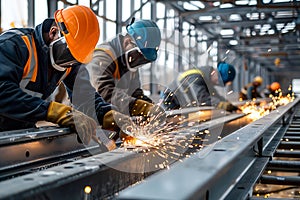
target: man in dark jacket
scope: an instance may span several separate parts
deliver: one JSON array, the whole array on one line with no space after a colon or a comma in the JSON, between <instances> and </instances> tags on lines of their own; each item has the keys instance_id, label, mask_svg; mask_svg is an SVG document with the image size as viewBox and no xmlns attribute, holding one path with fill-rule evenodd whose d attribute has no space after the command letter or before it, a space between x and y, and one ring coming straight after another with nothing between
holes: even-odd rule
<instances>
[{"instance_id":1,"label":"man in dark jacket","mask_svg":"<svg viewBox=\"0 0 300 200\"><path fill-rule=\"evenodd\" d=\"M134 18L131 23L126 28L128 33L124 34L118 34L115 38L98 46L94 54L93 59L86 67L89 72L91 83L97 90L104 99L106 101L111 103L119 109L122 113L130 115L143 115L147 116L155 113L160 112L160 108L154 104L151 99L146 96L141 88L140 78L138 68L157 59L157 53L161 40L161 36L160 31L156 23L150 20L144 20L134 21Z\"/></svg>"},{"instance_id":2,"label":"man in dark jacket","mask_svg":"<svg viewBox=\"0 0 300 200\"><path fill-rule=\"evenodd\" d=\"M262 97L258 91L258 87L262 85L263 81L263 78L261 76L258 76L254 77L253 81L248 84L242 88L239 94L239 99L242 100L252 100L257 98L261 98Z\"/></svg>"},{"instance_id":3,"label":"man in dark jacket","mask_svg":"<svg viewBox=\"0 0 300 200\"><path fill-rule=\"evenodd\" d=\"M96 133L96 128L97 124L92 117L95 117L104 128L109 129L115 129L113 115L112 106L104 101L100 95L93 88L88 81L82 80L86 85L77 88L82 95L93 96L93 109L97 115L88 116L78 110L79 108L86 111L90 109L90 101L80 101L81 104L74 105L77 109L52 101L48 103L47 99L62 81L68 90L71 98L74 84L81 64L90 62L95 47L98 41L100 32L96 16L90 8L83 6L72 6L65 9L59 10L55 12L54 19L47 19L41 24L35 27L35 29L27 28L11 29L3 33L0 37L0 99L1 103L0 108L0 131L12 130L26 128L34 127L37 121L48 121L64 127L69 127L77 132L82 142L87 144Z\"/></svg>"},{"instance_id":4,"label":"man in dark jacket","mask_svg":"<svg viewBox=\"0 0 300 200\"><path fill-rule=\"evenodd\" d=\"M178 78L174 81L172 83L169 88L165 91L164 95L163 104L166 109L177 109L185 107L202 106L214 106L228 111L232 111L237 110L237 107L233 106L230 102L226 101L224 97L220 96L213 86L218 85L224 85L234 80L235 74L235 70L233 66L224 62L218 63L218 70L216 70L212 67L207 66L188 70L180 74Z\"/></svg>"}]
</instances>

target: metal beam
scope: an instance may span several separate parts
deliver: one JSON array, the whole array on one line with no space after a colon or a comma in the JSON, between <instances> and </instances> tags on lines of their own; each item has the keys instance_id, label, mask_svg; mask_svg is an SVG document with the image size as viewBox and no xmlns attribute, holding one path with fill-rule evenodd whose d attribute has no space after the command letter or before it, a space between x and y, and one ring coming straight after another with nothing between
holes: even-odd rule
<instances>
[{"instance_id":1,"label":"metal beam","mask_svg":"<svg viewBox=\"0 0 300 200\"><path fill-rule=\"evenodd\" d=\"M115 193L135 183L140 181L151 174L156 172L162 168L158 167L152 167L166 161L166 158L156 158L158 154L156 148L132 150L120 148L113 151L99 154L88 158L80 159L74 159L74 161L31 173L0 182L0 199L36 199L44 198L49 199L56 199L60 198L77 199L89 198L98 199L107 198L115 195ZM198 126L191 126L191 133L194 134L198 131L203 131L209 128L211 129L211 136L204 137L214 137L213 130L218 131L219 126L226 122L230 123L234 120L244 115L242 114L236 114L227 116L202 123ZM181 155L184 157L200 148L192 145L187 150L187 152ZM92 189L91 194L85 194L83 191L88 184ZM187 133L187 130L183 128L181 134ZM12 185L8 191L5 185ZM196 144L199 140L195 141L191 144Z\"/></svg>"},{"instance_id":2,"label":"metal beam","mask_svg":"<svg viewBox=\"0 0 300 200\"><path fill-rule=\"evenodd\" d=\"M30 27L34 27L35 25L34 18L35 20L35 0L28 0L28 26Z\"/></svg>"},{"instance_id":3,"label":"metal beam","mask_svg":"<svg viewBox=\"0 0 300 200\"><path fill-rule=\"evenodd\" d=\"M123 6L122 0L116 0L116 34L118 34L122 32L122 24L123 26L122 21L122 4Z\"/></svg>"},{"instance_id":4,"label":"metal beam","mask_svg":"<svg viewBox=\"0 0 300 200\"><path fill-rule=\"evenodd\" d=\"M292 176L271 176L263 175L260 180L260 183L264 184L268 184L285 185L300 185L300 177Z\"/></svg>"},{"instance_id":5,"label":"metal beam","mask_svg":"<svg viewBox=\"0 0 300 200\"><path fill-rule=\"evenodd\" d=\"M177 163L172 166L170 170L157 173L152 176L145 182L123 191L119 195L119 199L208 199L221 199L225 197L233 185L256 159L256 154L253 149L257 148L258 152L263 152L267 146L268 140L272 140L272 134L264 138L264 134L269 131L272 126L279 122L286 114L289 115L289 110L299 102L299 98L295 101L284 107L279 107L277 111L272 112L267 116L256 121L227 136L214 144L205 148L194 156L186 159L181 163ZM274 126L274 134L278 131ZM259 141L262 141L261 146L259 145Z\"/></svg>"},{"instance_id":6,"label":"metal beam","mask_svg":"<svg viewBox=\"0 0 300 200\"><path fill-rule=\"evenodd\" d=\"M54 14L57 9L57 1L49 0L47 0L48 17L51 18L49 17L53 18L54 16Z\"/></svg>"},{"instance_id":7,"label":"metal beam","mask_svg":"<svg viewBox=\"0 0 300 200\"><path fill-rule=\"evenodd\" d=\"M78 200L91 198L92 199L103 199L113 195L124 188L145 178L149 173L137 172L143 170L143 163L147 163L144 156L140 156L135 152L125 151L121 149L112 152L108 152L54 167L50 169L41 171L0 182L0 199L69 199ZM84 190L87 185L92 189L91 193L85 193ZM136 173L131 173L125 170L127 169L136 171ZM123 169L123 171L117 169ZM9 184L9 190L7 187Z\"/></svg>"},{"instance_id":8,"label":"metal beam","mask_svg":"<svg viewBox=\"0 0 300 200\"><path fill-rule=\"evenodd\" d=\"M52 163L60 163L69 158L85 155L87 155L108 151L104 148L100 149L98 145L92 141L88 147L78 142L76 133L72 132L67 128L47 127L48 128L26 129L15 131L0 132L0 161L1 159L0 168L0 178L2 179L13 175L25 173L29 168L37 168L41 165L44 166L49 165Z\"/></svg>"}]
</instances>

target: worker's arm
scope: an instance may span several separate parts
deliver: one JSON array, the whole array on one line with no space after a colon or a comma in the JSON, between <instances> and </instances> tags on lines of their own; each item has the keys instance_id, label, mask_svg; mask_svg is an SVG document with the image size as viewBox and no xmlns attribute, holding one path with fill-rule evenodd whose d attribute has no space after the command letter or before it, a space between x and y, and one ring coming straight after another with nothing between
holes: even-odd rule
<instances>
[{"instance_id":1,"label":"worker's arm","mask_svg":"<svg viewBox=\"0 0 300 200\"><path fill-rule=\"evenodd\" d=\"M224 102L227 101L224 96L220 95L220 93L215 89L217 88L213 87L209 90L212 91L209 93L213 94L211 96L211 102L213 106L217 106L220 102ZM224 90L227 88L223 87L221 88ZM224 92L221 93L226 94L225 90Z\"/></svg>"},{"instance_id":2,"label":"worker's arm","mask_svg":"<svg viewBox=\"0 0 300 200\"><path fill-rule=\"evenodd\" d=\"M248 87L247 90L247 99L252 100L253 98L253 92L254 88L252 85Z\"/></svg>"},{"instance_id":3,"label":"worker's arm","mask_svg":"<svg viewBox=\"0 0 300 200\"><path fill-rule=\"evenodd\" d=\"M89 74L86 69L84 64L75 68L74 68L64 81L71 99L71 101L76 109L83 112L98 121L102 126L103 122L103 116L114 107L104 100L90 83L90 79Z\"/></svg>"},{"instance_id":4,"label":"worker's arm","mask_svg":"<svg viewBox=\"0 0 300 200\"><path fill-rule=\"evenodd\" d=\"M129 114L129 104L135 101L137 99L131 96L135 89L140 88L138 73L135 74L134 81L128 82L133 77L130 77L130 73L128 72L122 76L120 80L115 79L113 74L115 74L116 66L112 59L106 52L102 51L97 51L94 55L93 59L86 67L89 73L91 83L96 89L99 93L104 99L106 101L116 106L121 113Z\"/></svg>"},{"instance_id":5,"label":"worker's arm","mask_svg":"<svg viewBox=\"0 0 300 200\"><path fill-rule=\"evenodd\" d=\"M189 90L188 91L189 97L191 98L190 101L197 101L199 106L211 106L211 99L212 95L209 90L205 81L200 75L193 75L198 77L196 79L192 78L190 78L187 82L182 85ZM196 99L194 99L194 97L196 94Z\"/></svg>"}]
</instances>

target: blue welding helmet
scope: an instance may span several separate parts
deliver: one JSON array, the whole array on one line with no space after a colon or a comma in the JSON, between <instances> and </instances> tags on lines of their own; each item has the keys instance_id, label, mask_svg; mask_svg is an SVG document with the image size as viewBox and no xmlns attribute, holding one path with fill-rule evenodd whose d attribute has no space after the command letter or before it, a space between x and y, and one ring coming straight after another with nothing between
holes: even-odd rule
<instances>
[{"instance_id":1,"label":"blue welding helmet","mask_svg":"<svg viewBox=\"0 0 300 200\"><path fill-rule=\"evenodd\" d=\"M145 58L151 62L155 61L157 58L157 51L158 51L161 40L161 34L159 29L156 23L150 20L140 20L135 22L133 17L133 19L129 25L127 25L126 29L128 34L134 39L136 44L142 53Z\"/></svg>"}]
</instances>

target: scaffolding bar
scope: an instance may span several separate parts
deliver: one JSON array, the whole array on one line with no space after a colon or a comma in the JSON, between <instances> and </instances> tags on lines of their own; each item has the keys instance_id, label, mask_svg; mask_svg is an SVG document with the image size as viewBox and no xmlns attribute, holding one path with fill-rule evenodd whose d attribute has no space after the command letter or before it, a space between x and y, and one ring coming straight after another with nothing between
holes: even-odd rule
<instances>
[{"instance_id":1,"label":"scaffolding bar","mask_svg":"<svg viewBox=\"0 0 300 200\"><path fill-rule=\"evenodd\" d=\"M262 184L267 184L284 185L292 185L299 186L300 184L300 177L296 176L271 176L263 175L262 177L261 175L260 182Z\"/></svg>"}]
</instances>

